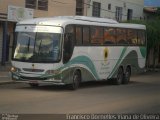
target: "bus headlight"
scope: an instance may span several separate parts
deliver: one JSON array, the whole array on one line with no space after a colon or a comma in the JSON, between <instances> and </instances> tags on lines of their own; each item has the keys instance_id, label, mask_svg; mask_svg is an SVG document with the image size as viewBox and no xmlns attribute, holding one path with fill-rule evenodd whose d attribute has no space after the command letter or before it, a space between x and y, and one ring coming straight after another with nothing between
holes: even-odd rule
<instances>
[{"instance_id":1,"label":"bus headlight","mask_svg":"<svg viewBox=\"0 0 160 120\"><path fill-rule=\"evenodd\" d=\"M49 70L45 72L47 73L45 74L50 74L48 75L54 74L58 74L62 71L58 70Z\"/></svg>"},{"instance_id":2,"label":"bus headlight","mask_svg":"<svg viewBox=\"0 0 160 120\"><path fill-rule=\"evenodd\" d=\"M20 69L15 67L11 67L11 71L10 69L11 72L16 72L20 71Z\"/></svg>"}]
</instances>

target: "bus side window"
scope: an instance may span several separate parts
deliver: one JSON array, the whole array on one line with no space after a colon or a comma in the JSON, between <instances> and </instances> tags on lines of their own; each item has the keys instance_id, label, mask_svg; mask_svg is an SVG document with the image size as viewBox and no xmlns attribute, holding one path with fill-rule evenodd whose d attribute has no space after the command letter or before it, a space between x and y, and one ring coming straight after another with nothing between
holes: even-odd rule
<instances>
[{"instance_id":1,"label":"bus side window","mask_svg":"<svg viewBox=\"0 0 160 120\"><path fill-rule=\"evenodd\" d=\"M117 35L116 39L117 37L116 41L117 39L117 44L120 45L128 45L128 42L126 38L127 37L126 30L127 29L121 28L117 28Z\"/></svg>"},{"instance_id":2,"label":"bus side window","mask_svg":"<svg viewBox=\"0 0 160 120\"><path fill-rule=\"evenodd\" d=\"M145 43L145 31L139 30L138 33L138 45L144 45Z\"/></svg>"},{"instance_id":3,"label":"bus side window","mask_svg":"<svg viewBox=\"0 0 160 120\"><path fill-rule=\"evenodd\" d=\"M90 31L89 27L85 26L83 28L83 45L88 45L90 42L90 38L89 33L90 35Z\"/></svg>"},{"instance_id":4,"label":"bus side window","mask_svg":"<svg viewBox=\"0 0 160 120\"><path fill-rule=\"evenodd\" d=\"M103 36L104 38L103 31L103 27L97 27L93 26L92 28L91 26L91 44L100 45L104 44L103 43Z\"/></svg>"},{"instance_id":5,"label":"bus side window","mask_svg":"<svg viewBox=\"0 0 160 120\"><path fill-rule=\"evenodd\" d=\"M75 41L74 42L75 38L74 40L75 37L75 31L74 26L70 25L68 27L67 25L65 32L66 32L64 36L64 42L63 57L63 63L67 63L70 59L72 57Z\"/></svg>"},{"instance_id":6,"label":"bus side window","mask_svg":"<svg viewBox=\"0 0 160 120\"><path fill-rule=\"evenodd\" d=\"M113 28L105 28L104 31L104 44L107 45L111 45L109 44L114 45L116 43L115 40L115 29Z\"/></svg>"},{"instance_id":7,"label":"bus side window","mask_svg":"<svg viewBox=\"0 0 160 120\"><path fill-rule=\"evenodd\" d=\"M132 45L137 45L138 41L137 36L137 30L128 29L127 32L127 39L129 44Z\"/></svg>"},{"instance_id":8,"label":"bus side window","mask_svg":"<svg viewBox=\"0 0 160 120\"><path fill-rule=\"evenodd\" d=\"M76 45L82 45L82 27L80 26L76 26Z\"/></svg>"}]
</instances>

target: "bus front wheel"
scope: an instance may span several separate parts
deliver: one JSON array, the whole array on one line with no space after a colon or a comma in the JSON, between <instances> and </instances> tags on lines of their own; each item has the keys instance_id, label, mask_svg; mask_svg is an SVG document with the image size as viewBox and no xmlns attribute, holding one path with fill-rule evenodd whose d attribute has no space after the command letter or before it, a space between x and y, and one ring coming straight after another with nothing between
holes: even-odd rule
<instances>
[{"instance_id":1,"label":"bus front wheel","mask_svg":"<svg viewBox=\"0 0 160 120\"><path fill-rule=\"evenodd\" d=\"M75 71L75 72L73 75L72 85L71 83L70 88L71 90L75 90L78 89L79 85L80 85L81 77L80 71Z\"/></svg>"}]
</instances>

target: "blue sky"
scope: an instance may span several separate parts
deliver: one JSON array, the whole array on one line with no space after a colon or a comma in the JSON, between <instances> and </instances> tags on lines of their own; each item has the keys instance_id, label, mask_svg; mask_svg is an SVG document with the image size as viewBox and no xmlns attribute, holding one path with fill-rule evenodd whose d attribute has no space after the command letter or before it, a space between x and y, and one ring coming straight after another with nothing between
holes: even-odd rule
<instances>
[{"instance_id":1,"label":"blue sky","mask_svg":"<svg viewBox=\"0 0 160 120\"><path fill-rule=\"evenodd\" d=\"M144 0L145 7L146 6L159 7L160 7L160 0Z\"/></svg>"}]
</instances>

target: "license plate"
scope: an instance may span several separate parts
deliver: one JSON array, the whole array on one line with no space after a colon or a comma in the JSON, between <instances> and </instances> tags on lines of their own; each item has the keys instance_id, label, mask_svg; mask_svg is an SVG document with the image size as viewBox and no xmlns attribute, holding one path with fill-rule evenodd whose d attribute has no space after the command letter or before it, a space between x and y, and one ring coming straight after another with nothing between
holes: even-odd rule
<instances>
[{"instance_id":1,"label":"license plate","mask_svg":"<svg viewBox=\"0 0 160 120\"><path fill-rule=\"evenodd\" d=\"M36 83L37 85L38 81L36 80L30 80L29 83Z\"/></svg>"}]
</instances>

